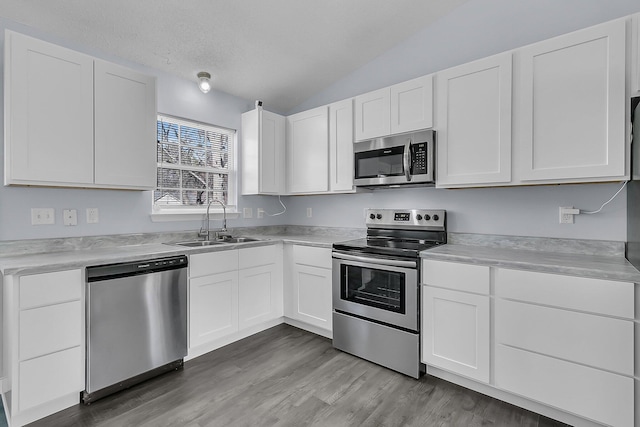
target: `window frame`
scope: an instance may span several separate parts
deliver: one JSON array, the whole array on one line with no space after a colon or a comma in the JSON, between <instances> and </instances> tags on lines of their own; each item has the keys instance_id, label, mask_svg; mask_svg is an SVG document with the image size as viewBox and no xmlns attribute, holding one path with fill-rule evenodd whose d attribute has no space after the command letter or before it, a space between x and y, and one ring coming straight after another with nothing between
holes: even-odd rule
<instances>
[{"instance_id":1,"label":"window frame","mask_svg":"<svg viewBox=\"0 0 640 427\"><path fill-rule=\"evenodd\" d=\"M199 125L204 127L218 129L229 133L229 153L230 161L228 162L227 195L226 212L232 217L237 216L237 201L238 197L237 188L237 181L238 151L237 140L238 134L237 130L204 122L162 113L157 113L156 125L163 119L170 122L172 120L186 124ZM158 190L158 184L156 180L156 187L151 192L151 216L153 222L164 221L199 219L207 210L207 204L194 206L186 205L156 205L154 197L154 192ZM215 173L219 173L219 171L212 168L196 166L190 169L188 165L174 164L169 164L156 161L156 173L160 168L172 165L171 167L182 170L200 170ZM210 210L210 214L222 213L223 210L219 203L211 203ZM180 190L185 189L180 186Z\"/></svg>"}]
</instances>

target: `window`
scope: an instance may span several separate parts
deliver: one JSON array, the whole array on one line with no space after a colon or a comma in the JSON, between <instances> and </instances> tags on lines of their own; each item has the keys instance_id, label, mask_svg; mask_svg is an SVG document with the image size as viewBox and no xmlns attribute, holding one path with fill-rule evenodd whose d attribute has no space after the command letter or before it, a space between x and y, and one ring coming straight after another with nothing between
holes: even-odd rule
<instances>
[{"instance_id":1,"label":"window","mask_svg":"<svg viewBox=\"0 0 640 427\"><path fill-rule=\"evenodd\" d=\"M233 207L236 203L235 186L235 170L234 155L236 131L159 114L157 122L157 188L154 192L153 203L154 212L167 211L177 213L200 212L212 200L222 201L225 205Z\"/></svg>"}]
</instances>

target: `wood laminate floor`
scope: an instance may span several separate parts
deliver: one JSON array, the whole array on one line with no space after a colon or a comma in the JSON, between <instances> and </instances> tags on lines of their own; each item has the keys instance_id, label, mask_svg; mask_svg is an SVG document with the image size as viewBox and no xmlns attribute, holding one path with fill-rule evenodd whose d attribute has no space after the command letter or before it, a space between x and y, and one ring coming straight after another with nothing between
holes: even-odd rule
<instances>
[{"instance_id":1,"label":"wood laminate floor","mask_svg":"<svg viewBox=\"0 0 640 427\"><path fill-rule=\"evenodd\" d=\"M282 324L185 363L184 369L164 375L98 401L88 406L78 405L34 423L29 426L133 426L137 427L192 426L436 426L561 426L565 425L531 412L436 378L427 376L416 380L334 349L328 339Z\"/></svg>"}]
</instances>

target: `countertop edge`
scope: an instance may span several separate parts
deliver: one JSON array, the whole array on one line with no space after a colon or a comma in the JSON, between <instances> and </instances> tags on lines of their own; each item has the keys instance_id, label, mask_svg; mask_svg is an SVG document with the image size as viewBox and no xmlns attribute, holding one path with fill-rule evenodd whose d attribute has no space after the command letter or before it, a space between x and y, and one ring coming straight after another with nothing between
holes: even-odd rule
<instances>
[{"instance_id":1,"label":"countertop edge","mask_svg":"<svg viewBox=\"0 0 640 427\"><path fill-rule=\"evenodd\" d=\"M319 240L313 236L274 236L256 235L257 241L238 243L232 243L203 247L185 247L169 243L159 243L102 248L93 250L71 251L16 256L0 258L0 274L5 276L35 274L82 268L94 265L100 265L124 262L138 261L153 258L159 258L180 255L190 255L256 247L285 243L326 248L330 249L333 243L323 238Z\"/></svg>"},{"instance_id":2,"label":"countertop edge","mask_svg":"<svg viewBox=\"0 0 640 427\"><path fill-rule=\"evenodd\" d=\"M447 244L439 248L423 251L420 255L422 259L456 262L502 268L506 268L545 273L568 275L607 280L640 283L640 272L623 257L598 257L583 255L556 254L549 252L542 252L510 249L490 250L490 255L486 254L488 248L480 246L476 247L463 245ZM563 260L550 261L555 255ZM598 263L593 262L595 258L601 258Z\"/></svg>"}]
</instances>

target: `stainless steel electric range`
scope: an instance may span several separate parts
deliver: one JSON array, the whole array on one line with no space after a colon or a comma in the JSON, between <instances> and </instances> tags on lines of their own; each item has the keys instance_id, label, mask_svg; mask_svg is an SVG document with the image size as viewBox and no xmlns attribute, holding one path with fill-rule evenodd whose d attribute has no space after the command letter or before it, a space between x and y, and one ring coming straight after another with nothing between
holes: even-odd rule
<instances>
[{"instance_id":1,"label":"stainless steel electric range","mask_svg":"<svg viewBox=\"0 0 640 427\"><path fill-rule=\"evenodd\" d=\"M420 330L420 262L419 255L421 251L446 243L446 212L442 210L405 209L366 209L367 238L333 244L333 347L418 379L421 375L419 338Z\"/></svg>"}]
</instances>

